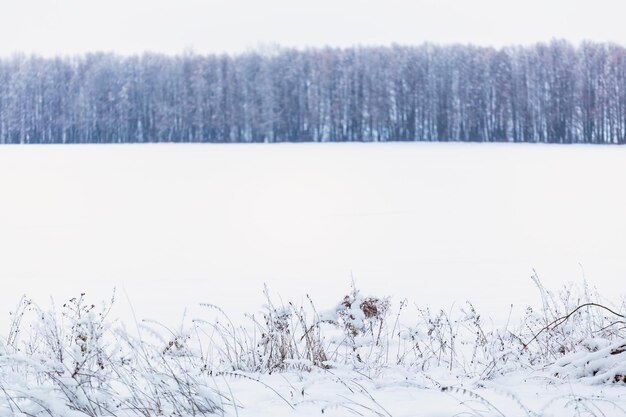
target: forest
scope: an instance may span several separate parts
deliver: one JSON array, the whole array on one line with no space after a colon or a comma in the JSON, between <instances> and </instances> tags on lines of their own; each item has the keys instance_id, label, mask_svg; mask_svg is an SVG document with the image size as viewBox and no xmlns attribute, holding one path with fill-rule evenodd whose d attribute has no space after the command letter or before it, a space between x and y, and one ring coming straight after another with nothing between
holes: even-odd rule
<instances>
[{"instance_id":1,"label":"forest","mask_svg":"<svg viewBox=\"0 0 626 417\"><path fill-rule=\"evenodd\" d=\"M54 58L19 55L0 59L0 143L246 142L417 141L520 142L617 144L626 143L626 49L620 45L588 42L576 45L556 40L548 43L500 48L459 45L440 45L299 49L270 48L233 55L201 55L189 52L176 56L149 53L133 56L100 53Z\"/></svg>"}]
</instances>

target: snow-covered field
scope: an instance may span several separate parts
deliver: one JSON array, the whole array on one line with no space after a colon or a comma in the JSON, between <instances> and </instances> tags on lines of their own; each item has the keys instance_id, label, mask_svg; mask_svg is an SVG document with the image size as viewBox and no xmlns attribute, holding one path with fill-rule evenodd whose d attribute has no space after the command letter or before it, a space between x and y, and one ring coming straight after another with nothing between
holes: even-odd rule
<instances>
[{"instance_id":1,"label":"snow-covered field","mask_svg":"<svg viewBox=\"0 0 626 417\"><path fill-rule=\"evenodd\" d=\"M0 274L6 286L0 294L0 305L12 306L23 292L45 302L51 294L59 300L80 292L107 295L113 286L125 289L139 316L168 320L181 315L184 308L198 302L214 302L235 313L253 310L261 304L263 282L274 292L292 300L308 293L320 304L334 304L349 288L351 276L365 292L412 298L416 303L444 306L470 299L493 314L507 312L510 304L520 308L536 299L536 291L529 277L534 267L546 285L555 288L565 282L586 279L608 294L622 293L620 283L626 275L626 195L623 190L626 179L626 148L616 147L391 143L383 144L192 145L4 147L0 149Z\"/></svg>"},{"instance_id":2,"label":"snow-covered field","mask_svg":"<svg viewBox=\"0 0 626 417\"><path fill-rule=\"evenodd\" d=\"M109 299L113 287L117 287L116 316L131 322L134 315L176 325L186 308L191 316L200 301L219 305L236 321L262 308L264 282L274 297L299 301L309 294L319 309L333 308L348 292L352 278L363 292L399 300L406 297L420 307L450 308L471 299L486 320L500 325L507 321L512 304L514 317L522 316L527 305L539 305L538 291L529 277L534 267L546 287L556 289L567 282L588 282L616 302L623 295L626 272L626 194L622 191L626 175L626 148L618 147L390 143L364 144L33 146L0 148L0 275L4 284L0 296L2 330L8 326L8 313L24 293L46 306L52 296L58 304L83 292L92 300ZM368 376L337 368L332 371L264 375L260 377L277 392L247 378L216 382L230 384L242 416L318 415L323 407L328 415L350 415L352 408L365 415L415 416L476 415L574 415L583 407L592 407L596 415L623 415L615 406L626 407L621 388L589 386L575 382L553 386L548 372L527 371L478 385L475 380L463 381L462 385L488 399L483 401L464 394L424 389L434 383L417 373L399 374L398 368ZM590 405L586 403L596 395L604 400ZM288 404L301 404L293 412ZM454 376L442 375L438 382Z\"/></svg>"}]
</instances>

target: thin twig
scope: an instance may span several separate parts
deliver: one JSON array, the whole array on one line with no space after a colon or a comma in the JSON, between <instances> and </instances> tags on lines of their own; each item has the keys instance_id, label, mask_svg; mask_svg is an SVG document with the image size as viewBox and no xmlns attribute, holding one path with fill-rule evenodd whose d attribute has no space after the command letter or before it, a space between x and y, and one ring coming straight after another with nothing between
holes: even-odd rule
<instances>
[{"instance_id":1,"label":"thin twig","mask_svg":"<svg viewBox=\"0 0 626 417\"><path fill-rule=\"evenodd\" d=\"M624 315L614 311L610 308L600 304L592 302L588 302L580 305L566 315L556 319L541 329L535 334L531 340L523 345L523 349L527 349L528 345L537 339L539 335L545 331L549 330L562 324L568 320L571 316L581 309L585 307L597 307L605 310L623 319Z\"/></svg>"}]
</instances>

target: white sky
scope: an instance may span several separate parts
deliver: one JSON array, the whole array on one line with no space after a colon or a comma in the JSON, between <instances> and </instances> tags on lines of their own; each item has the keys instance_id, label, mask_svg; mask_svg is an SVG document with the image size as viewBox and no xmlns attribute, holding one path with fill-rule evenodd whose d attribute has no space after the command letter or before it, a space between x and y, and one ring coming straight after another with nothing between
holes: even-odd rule
<instances>
[{"instance_id":1,"label":"white sky","mask_svg":"<svg viewBox=\"0 0 626 417\"><path fill-rule=\"evenodd\" d=\"M545 41L555 37L568 39L575 42L585 39L617 42L626 45L625 0L376 0L74 0L0 0L0 55L8 55L18 51L48 55L81 53L88 51L113 51L126 54L148 50L176 54L188 48L197 52L237 52L267 44L276 43L287 46L324 46L377 45L394 43L414 44L430 41L440 43L468 43L502 45Z\"/></svg>"}]
</instances>

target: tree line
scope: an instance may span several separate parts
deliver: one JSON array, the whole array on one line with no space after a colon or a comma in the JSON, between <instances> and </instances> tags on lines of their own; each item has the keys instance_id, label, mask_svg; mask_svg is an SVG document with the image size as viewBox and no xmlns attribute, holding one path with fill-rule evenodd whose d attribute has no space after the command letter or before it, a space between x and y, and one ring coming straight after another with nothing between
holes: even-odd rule
<instances>
[{"instance_id":1,"label":"tree line","mask_svg":"<svg viewBox=\"0 0 626 417\"><path fill-rule=\"evenodd\" d=\"M231 55L199 55L191 53L169 56L149 53L129 57L100 53L69 57L45 58L34 56L16 56L0 59L0 143L224 142L347 141L452 141L579 143L626 143L626 48L615 44L583 43L578 46L562 41L523 47L492 48L463 45L441 46L437 45L309 49L305 50L280 49Z\"/></svg>"}]
</instances>

